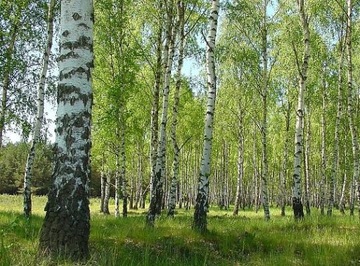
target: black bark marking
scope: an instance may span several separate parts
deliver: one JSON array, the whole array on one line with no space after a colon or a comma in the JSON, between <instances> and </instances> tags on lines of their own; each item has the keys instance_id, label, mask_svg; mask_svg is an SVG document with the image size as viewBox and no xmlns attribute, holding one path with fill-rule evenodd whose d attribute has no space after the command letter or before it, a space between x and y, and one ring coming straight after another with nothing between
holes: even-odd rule
<instances>
[{"instance_id":1,"label":"black bark marking","mask_svg":"<svg viewBox=\"0 0 360 266\"><path fill-rule=\"evenodd\" d=\"M72 14L74 15L72 16L75 21L76 21L82 18L82 16L76 12Z\"/></svg>"}]
</instances>

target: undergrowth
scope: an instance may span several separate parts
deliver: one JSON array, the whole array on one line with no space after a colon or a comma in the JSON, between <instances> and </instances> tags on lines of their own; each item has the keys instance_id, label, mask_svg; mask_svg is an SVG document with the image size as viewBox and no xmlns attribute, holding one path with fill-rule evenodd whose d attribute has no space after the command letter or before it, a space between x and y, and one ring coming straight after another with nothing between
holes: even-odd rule
<instances>
[{"instance_id":1,"label":"undergrowth","mask_svg":"<svg viewBox=\"0 0 360 266\"><path fill-rule=\"evenodd\" d=\"M203 235L191 230L192 211L179 210L175 218L170 219L164 216L159 217L153 229L145 228L144 210L131 211L128 218L116 218L98 213L98 200L91 200L91 214L90 257L83 265L240 265L360 265L359 218L337 214L332 217L322 216L314 209L311 216L307 217L302 222L294 222L289 208L287 216L281 217L277 209L272 209L272 216L270 221L266 222L261 212L257 213L251 210L242 211L239 216L233 217L230 211L222 211L215 208L210 211L208 219L208 226L209 232ZM4 208L5 196L0 196L0 266L15 265L74 265L70 262L61 258L51 261L47 258L42 258L37 252L38 238L44 214L42 210L46 200L42 197L34 197L34 214L30 220L23 219L19 197L14 197L12 206L11 199L6 198L7 209Z\"/></svg>"}]
</instances>

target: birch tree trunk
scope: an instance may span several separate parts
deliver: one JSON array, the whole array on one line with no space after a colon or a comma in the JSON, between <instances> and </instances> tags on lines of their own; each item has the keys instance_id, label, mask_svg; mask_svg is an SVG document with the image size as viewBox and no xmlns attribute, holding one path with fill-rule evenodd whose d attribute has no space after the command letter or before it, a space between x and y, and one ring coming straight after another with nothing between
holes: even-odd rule
<instances>
[{"instance_id":1,"label":"birch tree trunk","mask_svg":"<svg viewBox=\"0 0 360 266\"><path fill-rule=\"evenodd\" d=\"M359 192L360 187L358 183L359 175L359 149L357 128L355 124L355 117L354 100L355 94L353 86L353 74L352 67L353 69L352 60L352 0L347 0L347 6L348 10L347 15L347 39L346 43L347 49L348 55L347 53L348 65L348 75L347 79L348 83L348 113L349 125L352 141L353 165L353 173L352 186L353 184L352 200L355 201L355 197L356 185L357 187L357 192L360 197L360 190ZM354 206L354 202L350 205ZM353 213L353 211L350 212Z\"/></svg>"},{"instance_id":2,"label":"birch tree trunk","mask_svg":"<svg viewBox=\"0 0 360 266\"><path fill-rule=\"evenodd\" d=\"M268 198L268 184L267 186L268 178L268 169L267 146L267 116L268 108L267 104L268 88L268 53L267 49L268 45L267 37L267 10L268 0L265 0L263 4L263 14L262 37L262 68L263 66L262 73L262 105L263 103L262 126L261 130L262 138L262 158L261 189L262 187L261 194L265 220L270 220L270 214Z\"/></svg>"},{"instance_id":3,"label":"birch tree trunk","mask_svg":"<svg viewBox=\"0 0 360 266\"><path fill-rule=\"evenodd\" d=\"M56 123L55 158L55 164L52 177L53 181L49 192L48 199L45 209L46 213L40 234L39 248L41 252L55 257L62 256L69 257L75 260L84 259L89 255L88 244L90 229L89 192L90 162L90 150L91 144L90 137L91 125L92 91L91 70L93 66L93 23L94 17L92 0L70 0L61 2L61 23L59 69L60 73L58 89L58 102Z\"/></svg>"},{"instance_id":4,"label":"birch tree trunk","mask_svg":"<svg viewBox=\"0 0 360 266\"><path fill-rule=\"evenodd\" d=\"M303 145L303 134L302 129L304 110L304 95L306 88L306 83L308 66L310 55L310 42L309 19L306 14L304 4L304 0L297 0L298 4L299 12L303 33L303 38L304 50L301 65L298 61L299 79L298 103L296 113L295 140L294 167L293 179L294 183L292 200L294 216L296 220L302 219L304 217L303 206L301 199L302 194L301 185L301 164Z\"/></svg>"},{"instance_id":5,"label":"birch tree trunk","mask_svg":"<svg viewBox=\"0 0 360 266\"><path fill-rule=\"evenodd\" d=\"M302 121L304 122L303 129L304 130L306 135L305 138L305 142L304 163L304 172L305 186L305 190L304 197L306 214L309 215L311 214L310 205L310 183L311 185L310 178L310 157L311 149L310 145L311 141L311 119L310 104L308 104L307 113L307 118Z\"/></svg>"},{"instance_id":6,"label":"birch tree trunk","mask_svg":"<svg viewBox=\"0 0 360 266\"><path fill-rule=\"evenodd\" d=\"M55 0L50 0L48 7L47 39L46 46L43 56L43 65L38 88L37 103L37 117L35 122L34 129L33 137L25 168L24 185L24 201L23 205L25 217L29 218L31 214L32 207L31 196L31 191L32 173L35 156L36 145L38 142L40 137L40 133L42 125L44 113L44 93L46 77L49 62L49 58L52 45L53 31L54 12Z\"/></svg>"},{"instance_id":7,"label":"birch tree trunk","mask_svg":"<svg viewBox=\"0 0 360 266\"><path fill-rule=\"evenodd\" d=\"M104 154L102 154L102 163L100 175L100 182L101 190L100 211L102 213L104 213L105 195L105 189L106 179L104 169Z\"/></svg>"},{"instance_id":8,"label":"birch tree trunk","mask_svg":"<svg viewBox=\"0 0 360 266\"><path fill-rule=\"evenodd\" d=\"M236 192L234 208L233 213L234 216L237 215L239 210L241 201L241 197L244 197L243 185L244 167L244 138L242 125L243 123L243 113L239 103L239 112L238 125L239 129L238 136L238 148L237 169L237 179Z\"/></svg>"},{"instance_id":9,"label":"birch tree trunk","mask_svg":"<svg viewBox=\"0 0 360 266\"><path fill-rule=\"evenodd\" d=\"M153 189L153 184L155 177L155 171L157 158L158 140L158 131L159 127L158 123L159 115L159 104L160 92L162 68L162 24L159 19L159 25L156 45L156 55L157 57L155 75L155 82L153 92L153 98L151 112L151 148L150 146L151 153L150 157L151 165L150 191L150 195L152 195ZM159 10L163 9L162 8L162 1L160 1Z\"/></svg>"},{"instance_id":10,"label":"birch tree trunk","mask_svg":"<svg viewBox=\"0 0 360 266\"><path fill-rule=\"evenodd\" d=\"M115 190L115 207L114 214L116 218L120 217L120 202L121 194L122 194L120 189L121 185L120 164L120 150L118 146L119 145L115 145L115 165ZM119 135L117 131L116 134L116 136L119 140Z\"/></svg>"},{"instance_id":11,"label":"birch tree trunk","mask_svg":"<svg viewBox=\"0 0 360 266\"><path fill-rule=\"evenodd\" d=\"M323 92L321 122L321 173L320 194L320 211L323 216L325 213L325 205L326 185L326 170L327 166L326 149L326 122L325 118L326 108L326 90L325 83L323 87Z\"/></svg>"},{"instance_id":12,"label":"birch tree trunk","mask_svg":"<svg viewBox=\"0 0 360 266\"><path fill-rule=\"evenodd\" d=\"M120 146L120 179L122 182L122 194L123 204L122 213L123 217L127 217L127 213L128 197L127 188L126 167L126 145L125 138L126 136L125 123L124 119L122 119L120 129L121 134L120 141L121 141Z\"/></svg>"},{"instance_id":13,"label":"birch tree trunk","mask_svg":"<svg viewBox=\"0 0 360 266\"><path fill-rule=\"evenodd\" d=\"M104 194L103 211L104 214L110 214L109 208L110 192L111 176L110 171L106 171L105 173L104 171L104 175L103 177L105 181L104 184L105 182Z\"/></svg>"},{"instance_id":14,"label":"birch tree trunk","mask_svg":"<svg viewBox=\"0 0 360 266\"><path fill-rule=\"evenodd\" d=\"M181 79L181 72L183 67L184 51L184 45L185 39L184 26L185 20L184 16L185 10L185 6L183 1L178 1L177 4L178 16L178 20L176 30L179 36L179 46L178 63L176 75L176 81L174 95L173 115L172 119L171 134L171 138L173 146L174 155L173 164L173 176L171 181L171 185L169 195L168 216L174 216L176 201L176 194L178 182L179 170L179 157L180 149L177 142L177 138L176 133L178 121L177 119L178 115L178 110L180 97Z\"/></svg>"},{"instance_id":15,"label":"birch tree trunk","mask_svg":"<svg viewBox=\"0 0 360 266\"><path fill-rule=\"evenodd\" d=\"M281 185L280 183L281 191L281 216L285 216L285 211L287 200L286 184L287 178L287 166L289 149L288 148L290 141L289 130L290 132L290 115L291 105L289 101L289 96L287 100L288 101L287 106L285 117L285 122L286 120L285 126L286 130L285 131L285 139L283 151L283 157L281 167L280 179Z\"/></svg>"},{"instance_id":16,"label":"birch tree trunk","mask_svg":"<svg viewBox=\"0 0 360 266\"><path fill-rule=\"evenodd\" d=\"M253 153L252 159L253 171L253 179L252 181L253 193L251 193L252 197L252 204L254 204L255 209L256 213L258 212L259 208L259 199L260 195L259 190L259 181L258 183L259 178L258 159L257 135L257 124L254 120L253 133L253 143L252 147Z\"/></svg>"},{"instance_id":17,"label":"birch tree trunk","mask_svg":"<svg viewBox=\"0 0 360 266\"><path fill-rule=\"evenodd\" d=\"M347 175L348 174L344 173L343 178L342 186L339 202L339 207L340 213L344 215L345 213L345 197L346 189Z\"/></svg>"},{"instance_id":18,"label":"birch tree trunk","mask_svg":"<svg viewBox=\"0 0 360 266\"><path fill-rule=\"evenodd\" d=\"M165 173L166 139L166 130L168 111L168 106L170 85L171 71L173 59L174 45L175 40L173 34L173 19L172 8L170 8L171 4L167 6L171 9L167 11L167 26L165 36L166 34L166 41L164 49L164 54L163 56L165 64L164 69L164 84L163 95L162 112L160 128L158 148L157 151L157 157L154 175L152 182L152 188L150 200L150 204L148 212L146 218L146 225L152 227L154 226L155 220L155 216L160 213L161 209L163 194L163 180Z\"/></svg>"},{"instance_id":19,"label":"birch tree trunk","mask_svg":"<svg viewBox=\"0 0 360 266\"><path fill-rule=\"evenodd\" d=\"M341 31L339 40L340 48L340 56L338 72L338 76L337 93L338 91L337 100L337 108L335 124L334 139L333 156L329 188L330 189L328 205L327 215L330 216L332 215L332 211L334 204L334 200L335 182L337 179L339 164L339 139L340 123L342 115L342 102L343 78L342 76L343 72L344 58L344 54L343 35ZM340 197L339 207L340 211L344 211L343 206L342 208L343 202L344 197ZM344 190L346 182L342 185ZM344 176L345 180L346 180L345 175ZM343 195L343 193L340 194Z\"/></svg>"},{"instance_id":20,"label":"birch tree trunk","mask_svg":"<svg viewBox=\"0 0 360 266\"><path fill-rule=\"evenodd\" d=\"M209 186L210 164L212 145L213 123L216 98L216 85L215 62L214 53L219 11L219 0L212 0L211 10L209 20L209 33L206 42L207 46L206 57L206 63L208 87L207 98L207 105L205 117L204 139L202 156L200 170L200 175L198 181L198 185L196 201L194 215L193 228L199 232L203 232L207 231L207 215L209 204Z\"/></svg>"}]
</instances>

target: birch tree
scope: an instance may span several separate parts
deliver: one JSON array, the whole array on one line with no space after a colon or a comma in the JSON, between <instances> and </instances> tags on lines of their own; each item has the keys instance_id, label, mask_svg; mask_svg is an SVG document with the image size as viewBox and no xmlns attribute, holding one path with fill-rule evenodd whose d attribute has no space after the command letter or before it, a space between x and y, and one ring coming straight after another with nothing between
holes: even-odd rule
<instances>
[{"instance_id":1,"label":"birch tree","mask_svg":"<svg viewBox=\"0 0 360 266\"><path fill-rule=\"evenodd\" d=\"M92 91L91 70L93 66L93 4L91 0L70 0L61 2L61 24L59 68L58 104L56 117L55 164L52 178L53 182L48 197L48 201L45 207L46 215L41 229L39 245L40 251L51 256L57 256L62 255L77 260L86 258L89 253L88 243L90 230L89 193L90 159L90 150L91 144L90 139L91 123Z\"/></svg>"},{"instance_id":2,"label":"birch tree","mask_svg":"<svg viewBox=\"0 0 360 266\"><path fill-rule=\"evenodd\" d=\"M42 55L44 51L46 24L47 20L45 12L48 0L24 0L20 1L0 1L0 18L1 22L0 29L1 34L0 43L0 87L1 91L0 122L0 146L3 145L4 134L8 131L16 132L21 135L26 142L31 132L32 120L36 112L36 97L42 65Z\"/></svg>"},{"instance_id":3,"label":"birch tree","mask_svg":"<svg viewBox=\"0 0 360 266\"><path fill-rule=\"evenodd\" d=\"M200 232L207 232L207 214L209 206L209 186L210 164L212 145L213 122L215 109L216 91L215 55L215 44L219 12L220 7L219 0L213 0L212 3L210 13L208 35L206 39L206 65L208 89L207 94L207 105L205 117L205 122L203 146L202 156L200 168L200 175L198 181L198 185L196 201L194 214L193 227L196 230Z\"/></svg>"},{"instance_id":4,"label":"birch tree","mask_svg":"<svg viewBox=\"0 0 360 266\"><path fill-rule=\"evenodd\" d=\"M293 206L294 216L296 220L302 219L304 217L303 206L301 199L302 195L301 170L301 166L303 147L303 130L302 130L304 111L304 94L306 89L306 85L307 73L310 56L310 39L309 22L309 18L305 10L304 0L297 0L298 7L299 11L300 20L303 32L303 42L304 48L301 63L296 55L299 77L298 102L296 112L295 140L294 166L293 181L293 191L292 202ZM294 50L297 55L295 47L294 46Z\"/></svg>"},{"instance_id":5,"label":"birch tree","mask_svg":"<svg viewBox=\"0 0 360 266\"><path fill-rule=\"evenodd\" d=\"M344 41L344 27L342 21L341 23L340 30L338 39L339 45L339 50L340 56L338 66L337 102L336 114L334 134L334 139L332 157L332 161L330 181L329 192L327 215L330 216L332 215L332 211L334 204L335 181L336 181L338 176L339 160L339 141L340 125L341 119L343 115L343 106L342 102L343 98L343 73L345 48ZM342 205L343 207L342 200L340 197L339 207L340 211L343 210ZM346 183L344 181L344 186Z\"/></svg>"},{"instance_id":6,"label":"birch tree","mask_svg":"<svg viewBox=\"0 0 360 266\"><path fill-rule=\"evenodd\" d=\"M352 23L353 5L352 0L347 0L347 36L346 34L347 59L348 67L347 72L348 96L348 100L347 104L349 125L352 143L353 165L352 193L352 201L350 204L350 213L353 214L354 209L355 193L356 189L355 186L358 186L357 189L358 196L360 196L360 186L358 185L359 177L359 151L358 134L355 119L355 112L354 103L355 91L353 87L353 73L352 50Z\"/></svg>"},{"instance_id":7,"label":"birch tree","mask_svg":"<svg viewBox=\"0 0 360 266\"><path fill-rule=\"evenodd\" d=\"M180 95L181 81L181 72L183 67L184 53L184 49L185 35L184 31L185 21L185 6L183 1L178 1L177 4L178 22L177 20L176 32L178 35L179 43L178 64L176 72L176 81L174 95L173 114L172 118L171 133L171 138L173 146L174 157L173 162L173 175L171 181L171 185L169 193L168 216L174 216L174 211L176 203L176 190L178 182L179 170L179 156L180 150L177 139L178 110L179 106Z\"/></svg>"},{"instance_id":8,"label":"birch tree","mask_svg":"<svg viewBox=\"0 0 360 266\"><path fill-rule=\"evenodd\" d=\"M38 88L37 111L37 116L35 121L33 137L25 168L24 185L24 215L28 218L31 214L32 205L31 198L31 186L33 165L34 163L36 146L39 140L40 136L40 131L42 126L44 115L44 95L46 76L48 68L49 62L50 53L52 45L53 33L54 16L54 12L55 0L50 0L48 7L48 13L47 38L46 47L43 56L43 65Z\"/></svg>"},{"instance_id":9,"label":"birch tree","mask_svg":"<svg viewBox=\"0 0 360 266\"><path fill-rule=\"evenodd\" d=\"M261 45L262 77L262 88L261 92L263 109L262 112L261 134L262 142L262 170L261 177L262 183L261 187L262 189L261 193L262 197L262 201L264 212L264 216L266 220L270 220L270 214L268 198L268 185L267 187L268 179L268 172L267 137L268 128L267 130L268 118L267 119L268 110L268 86L269 81L268 64L268 33L267 16L268 0L265 0L262 4L263 11L262 14L262 19L263 19L261 27L262 35Z\"/></svg>"},{"instance_id":10,"label":"birch tree","mask_svg":"<svg viewBox=\"0 0 360 266\"><path fill-rule=\"evenodd\" d=\"M163 182L165 174L166 139L166 129L168 117L168 110L169 96L171 72L173 61L175 37L174 33L173 18L173 3L172 0L167 3L167 23L165 35L166 40L164 48L163 60L164 62L164 75L163 94L162 111L158 145L157 150L157 158L155 168L154 177L152 180L152 188L149 209L146 218L146 223L149 227L154 226L155 220L155 215L161 211L163 192Z\"/></svg>"}]
</instances>

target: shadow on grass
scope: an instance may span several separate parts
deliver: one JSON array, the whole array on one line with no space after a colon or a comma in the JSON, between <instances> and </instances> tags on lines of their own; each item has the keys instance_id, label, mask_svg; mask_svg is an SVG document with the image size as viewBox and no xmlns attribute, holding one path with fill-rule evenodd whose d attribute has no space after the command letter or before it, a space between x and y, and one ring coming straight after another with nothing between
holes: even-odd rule
<instances>
[{"instance_id":1,"label":"shadow on grass","mask_svg":"<svg viewBox=\"0 0 360 266\"><path fill-rule=\"evenodd\" d=\"M156 227L151 229L145 228L145 216L137 215L116 219L112 216L92 215L91 226L90 244L91 256L86 265L256 265L359 265L360 257L358 251L360 247L356 237L360 230L355 222L338 219L313 218L298 223L288 219L275 219L269 222L254 218L226 216L209 216L209 231L205 234L200 234L191 230L192 217L187 215L179 215L172 219L161 216L156 223ZM43 218L35 215L28 221L21 214L12 212L0 212L0 265L42 265L35 257L38 237ZM55 265L71 265L64 260ZM27 254L22 255L27 249L33 250ZM47 263L44 258L43 266Z\"/></svg>"}]
</instances>

